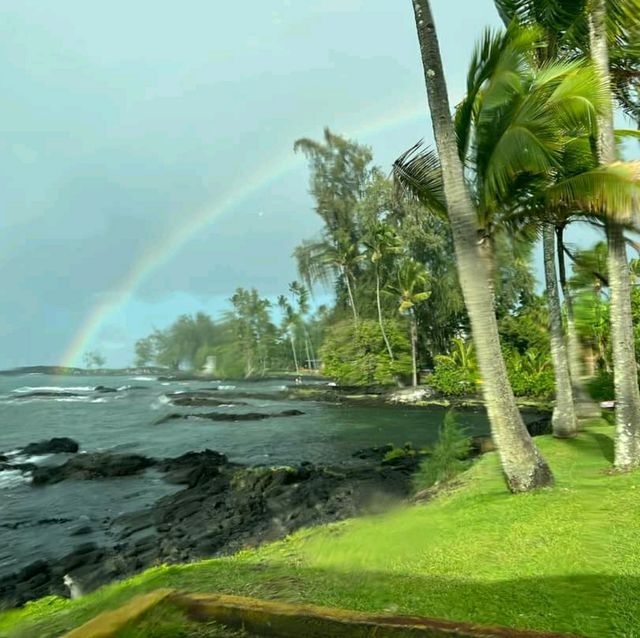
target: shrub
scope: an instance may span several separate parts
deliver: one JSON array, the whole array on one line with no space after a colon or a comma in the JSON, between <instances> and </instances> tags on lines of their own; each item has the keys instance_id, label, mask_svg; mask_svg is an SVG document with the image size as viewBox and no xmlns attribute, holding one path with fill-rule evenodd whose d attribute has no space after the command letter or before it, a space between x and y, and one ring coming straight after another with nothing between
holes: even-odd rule
<instances>
[{"instance_id":1,"label":"shrub","mask_svg":"<svg viewBox=\"0 0 640 638\"><path fill-rule=\"evenodd\" d=\"M417 490L423 490L435 485L449 481L466 469L470 464L468 458L471 452L471 445L472 441L465 427L458 424L454 411L448 411L439 432L439 439L433 448L430 456L421 462L418 470L414 475L414 485Z\"/></svg>"},{"instance_id":2,"label":"shrub","mask_svg":"<svg viewBox=\"0 0 640 638\"><path fill-rule=\"evenodd\" d=\"M425 383L438 392L446 396L458 397L471 395L477 393L479 385L479 375L476 371L472 371L464 369L451 362L438 362L433 373L432 373L425 378Z\"/></svg>"},{"instance_id":3,"label":"shrub","mask_svg":"<svg viewBox=\"0 0 640 638\"><path fill-rule=\"evenodd\" d=\"M420 454L420 450L415 449L411 443L407 443L402 447L397 447L393 446L392 449L385 453L383 459L383 463L389 463L395 460L403 458L414 457L419 454Z\"/></svg>"},{"instance_id":4,"label":"shrub","mask_svg":"<svg viewBox=\"0 0 640 638\"><path fill-rule=\"evenodd\" d=\"M378 323L372 320L360 320L356 329L352 321L346 321L336 326L326 338L320 350L320 356L324 365L324 374L335 379L341 384L354 385L392 384L398 376L407 376L411 373L412 365L409 339L397 322L386 322L385 328L394 353L394 359L390 360Z\"/></svg>"},{"instance_id":5,"label":"shrub","mask_svg":"<svg viewBox=\"0 0 640 638\"><path fill-rule=\"evenodd\" d=\"M604 370L600 370L594 378L589 381L587 386L590 397L596 401L614 400L615 395L613 378L612 374Z\"/></svg>"}]
</instances>

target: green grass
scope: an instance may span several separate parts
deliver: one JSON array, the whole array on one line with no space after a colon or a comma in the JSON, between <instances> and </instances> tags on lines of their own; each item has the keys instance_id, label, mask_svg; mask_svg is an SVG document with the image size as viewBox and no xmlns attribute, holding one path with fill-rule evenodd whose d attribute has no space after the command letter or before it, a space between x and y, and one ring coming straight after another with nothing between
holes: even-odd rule
<instances>
[{"instance_id":1,"label":"green grass","mask_svg":"<svg viewBox=\"0 0 640 638\"><path fill-rule=\"evenodd\" d=\"M166 586L192 591L214 591L380 612L417 614L441 618L577 634L597 638L640 638L640 473L609 474L613 450L613 428L595 420L573 441L558 441L546 436L535 439L556 474L557 484L553 489L513 496L506 492L495 453L486 455L463 476L460 486L430 503L403 507L379 516L363 518L300 532L285 540L231 557L182 566L158 567L76 601L48 598L0 616L0 635L50 637L70 629L103 610L117 607L135 594Z\"/></svg>"}]
</instances>

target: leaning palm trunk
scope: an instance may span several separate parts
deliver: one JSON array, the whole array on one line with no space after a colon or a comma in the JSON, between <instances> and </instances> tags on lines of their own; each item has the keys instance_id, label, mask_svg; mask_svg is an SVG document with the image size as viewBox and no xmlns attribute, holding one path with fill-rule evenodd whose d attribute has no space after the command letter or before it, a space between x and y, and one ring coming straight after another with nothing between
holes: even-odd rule
<instances>
[{"instance_id":1,"label":"leaning palm trunk","mask_svg":"<svg viewBox=\"0 0 640 638\"><path fill-rule=\"evenodd\" d=\"M295 369L297 374L299 372L299 368L296 350L295 345L295 339L290 327L290 341L294 363Z\"/></svg>"},{"instance_id":2,"label":"leaning palm trunk","mask_svg":"<svg viewBox=\"0 0 640 638\"><path fill-rule=\"evenodd\" d=\"M578 426L575 409L567 349L564 338L560 297L558 289L555 260L555 237L554 226L550 223L545 223L543 227L543 245L545 280L547 294L550 323L550 341L551 355L555 378L555 384L556 400L552 416L552 427L553 435L560 438L568 438L577 435Z\"/></svg>"},{"instance_id":3,"label":"leaning palm trunk","mask_svg":"<svg viewBox=\"0 0 640 638\"><path fill-rule=\"evenodd\" d=\"M591 399L583 381L584 369L582 358L582 348L575 323L572 293L566 277L564 237L564 230L562 224L556 228L559 274L559 279L566 311L567 323L567 341L569 364L576 414L577 418L590 418L599 417L601 413L598 405Z\"/></svg>"},{"instance_id":4,"label":"leaning palm trunk","mask_svg":"<svg viewBox=\"0 0 640 638\"><path fill-rule=\"evenodd\" d=\"M350 274L346 268L342 266L342 271L343 275L346 285L349 299L354 319L354 323L357 327L358 321L358 317L352 288L350 280Z\"/></svg>"},{"instance_id":5,"label":"leaning palm trunk","mask_svg":"<svg viewBox=\"0 0 640 638\"><path fill-rule=\"evenodd\" d=\"M479 365L483 380L483 390L494 438L509 488L515 493L553 484L553 474L533 443L516 405L500 347L493 297L488 286L489 278L485 262L480 257L477 241L476 212L465 182L452 121L436 31L428 0L414 0L413 4L435 139L442 169L444 191L451 227L460 283L470 320Z\"/></svg>"},{"instance_id":6,"label":"leaning palm trunk","mask_svg":"<svg viewBox=\"0 0 640 638\"><path fill-rule=\"evenodd\" d=\"M620 469L628 469L640 465L640 392L638 388L637 366L635 357L630 292L630 276L623 229L610 221L607 226L609 283L610 289L610 313L614 383L616 407L616 427L615 466ZM591 54L595 66L610 94L609 62L606 29L606 0L592 0L589 23ZM598 153L600 162L606 164L616 160L613 127L613 106L610 100L607 112L599 117Z\"/></svg>"},{"instance_id":7,"label":"leaning palm trunk","mask_svg":"<svg viewBox=\"0 0 640 638\"><path fill-rule=\"evenodd\" d=\"M415 314L415 310L412 310L411 317L411 339L412 361L412 383L413 387L417 387L418 383L417 366L417 322Z\"/></svg>"},{"instance_id":8,"label":"leaning palm trunk","mask_svg":"<svg viewBox=\"0 0 640 638\"><path fill-rule=\"evenodd\" d=\"M381 304L380 281L380 276L378 268L376 268L376 299L377 305L378 317L381 333L389 355L391 361L393 361L394 357L392 349L387 335L384 326Z\"/></svg>"}]
</instances>

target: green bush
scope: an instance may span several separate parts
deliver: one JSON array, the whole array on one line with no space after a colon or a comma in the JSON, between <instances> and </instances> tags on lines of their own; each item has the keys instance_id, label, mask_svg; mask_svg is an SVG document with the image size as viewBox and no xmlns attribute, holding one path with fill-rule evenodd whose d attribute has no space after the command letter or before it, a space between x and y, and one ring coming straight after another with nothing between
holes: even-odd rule
<instances>
[{"instance_id":1,"label":"green bush","mask_svg":"<svg viewBox=\"0 0 640 638\"><path fill-rule=\"evenodd\" d=\"M597 375L588 382L587 387L589 393L592 399L599 401L613 400L615 396L613 376L612 374L604 370L600 370Z\"/></svg>"},{"instance_id":2,"label":"green bush","mask_svg":"<svg viewBox=\"0 0 640 638\"><path fill-rule=\"evenodd\" d=\"M510 382L515 395L520 397L541 398L552 398L555 392L553 370L548 352L542 352L531 349L523 353L513 348L503 348L503 354Z\"/></svg>"},{"instance_id":3,"label":"green bush","mask_svg":"<svg viewBox=\"0 0 640 638\"><path fill-rule=\"evenodd\" d=\"M386 453L383 458L383 463L389 463L397 459L410 457L414 457L422 452L414 448L411 443L405 443L404 447L397 447L393 446L391 450Z\"/></svg>"},{"instance_id":4,"label":"green bush","mask_svg":"<svg viewBox=\"0 0 640 638\"><path fill-rule=\"evenodd\" d=\"M324 365L324 374L335 379L340 384L353 385L392 384L398 377L410 375L412 368L409 340L405 332L397 322L386 322L385 327L395 358L390 360L378 323L372 320L360 320L356 328L352 321L346 321L336 326L326 338L320 350L320 356Z\"/></svg>"},{"instance_id":5,"label":"green bush","mask_svg":"<svg viewBox=\"0 0 640 638\"><path fill-rule=\"evenodd\" d=\"M439 432L439 438L429 457L422 461L413 478L415 487L418 491L426 489L434 485L449 481L468 468L471 462L468 458L471 451L471 438L468 434L467 429L459 424L453 411L448 411Z\"/></svg>"},{"instance_id":6,"label":"green bush","mask_svg":"<svg viewBox=\"0 0 640 638\"><path fill-rule=\"evenodd\" d=\"M438 392L446 396L457 397L473 395L477 393L479 389L479 374L475 371L464 369L451 362L443 362L437 362L434 372L429 375L425 378L425 383Z\"/></svg>"}]
</instances>

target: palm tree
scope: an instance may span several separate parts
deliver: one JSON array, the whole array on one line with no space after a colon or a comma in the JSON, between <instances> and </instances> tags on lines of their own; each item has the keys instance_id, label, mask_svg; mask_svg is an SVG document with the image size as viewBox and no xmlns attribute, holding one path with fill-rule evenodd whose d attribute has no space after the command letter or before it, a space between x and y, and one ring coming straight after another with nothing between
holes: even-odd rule
<instances>
[{"instance_id":1,"label":"palm tree","mask_svg":"<svg viewBox=\"0 0 640 638\"><path fill-rule=\"evenodd\" d=\"M297 316L304 336L306 353L308 365L313 368L315 365L315 355L313 345L307 327L305 318L309 311L309 292L306 287L296 280L289 284L289 292L293 297L297 305Z\"/></svg>"},{"instance_id":2,"label":"palm tree","mask_svg":"<svg viewBox=\"0 0 640 638\"><path fill-rule=\"evenodd\" d=\"M629 269L623 228L613 220L606 224L608 247L608 266L611 297L610 311L613 351L614 383L616 402L616 425L615 466L620 469L629 469L640 465L640 393L638 385L637 365L635 357L630 294L631 290ZM592 0L590 6L589 32L591 57L604 85L610 89L609 53L607 39L607 11L605 0ZM598 155L601 164L612 164L616 159L612 103L609 99L608 109L598 118L599 132L597 143Z\"/></svg>"},{"instance_id":3,"label":"palm tree","mask_svg":"<svg viewBox=\"0 0 640 638\"><path fill-rule=\"evenodd\" d=\"M552 429L554 436L561 438L567 438L575 436L578 430L578 423L575 409L568 354L564 338L562 320L560 296L558 290L555 260L555 226L550 223L543 223L543 232L544 269L550 321L550 348L555 377L556 399L552 416Z\"/></svg>"},{"instance_id":4,"label":"palm tree","mask_svg":"<svg viewBox=\"0 0 640 638\"><path fill-rule=\"evenodd\" d=\"M395 284L390 284L388 288L400 301L398 311L402 314L408 313L410 320L410 334L412 354L412 384L415 388L418 384L417 363L417 339L418 335L417 324L416 305L428 299L431 293L427 290L428 284L428 273L422 266L413 259L405 258L400 264L397 270L397 279Z\"/></svg>"},{"instance_id":5,"label":"palm tree","mask_svg":"<svg viewBox=\"0 0 640 638\"><path fill-rule=\"evenodd\" d=\"M392 348L385 330L382 311L381 298L381 271L383 264L383 260L389 255L399 252L400 248L399 240L395 232L392 227L384 222L378 221L374 221L368 229L363 242L367 250L368 256L374 268L376 300L378 320L382 336L391 360L395 360Z\"/></svg>"},{"instance_id":6,"label":"palm tree","mask_svg":"<svg viewBox=\"0 0 640 638\"><path fill-rule=\"evenodd\" d=\"M338 232L334 241L330 239L326 239L318 241L305 241L295 249L294 255L298 263L298 271L309 288L316 282L327 282L332 275L339 277L338 282L343 283L346 288L349 302L353 315L355 326L358 322L358 313L355 301L355 275L357 264L363 260L364 256L360 254L357 244L345 233Z\"/></svg>"},{"instance_id":7,"label":"palm tree","mask_svg":"<svg viewBox=\"0 0 640 638\"><path fill-rule=\"evenodd\" d=\"M493 269L493 246L497 232L516 231L526 237L546 222L563 223L572 216L604 216L629 210L637 196L636 167L632 162L596 168L589 140L595 132L594 122L607 97L594 70L580 61L556 63L538 68L529 52L539 46L535 31L526 31L511 26L503 35L487 33L472 63L468 80L468 94L458 108L456 117L458 149L472 183L477 208L480 243L490 274ZM435 212L441 206L442 176L437 156L431 151L421 152L416 145L395 162L395 178ZM555 361L566 361L556 371L558 377L562 375L561 388L570 386L566 349L557 351ZM564 435L575 427L573 411L569 409L558 413L567 415L567 421L557 434ZM559 297L549 296L556 305L556 317L560 312ZM564 404L569 406L566 390L557 393L565 398ZM564 340L558 337L554 342L560 346Z\"/></svg>"},{"instance_id":8,"label":"palm tree","mask_svg":"<svg viewBox=\"0 0 640 638\"><path fill-rule=\"evenodd\" d=\"M483 389L495 440L509 487L514 492L526 491L553 484L553 474L529 436L516 405L500 347L494 303L487 266L480 253L477 230L477 212L466 184L451 114L437 36L428 0L413 0L413 6L435 139L442 171L443 190L452 232L460 282L469 316L480 369L484 381Z\"/></svg>"},{"instance_id":9,"label":"palm tree","mask_svg":"<svg viewBox=\"0 0 640 638\"><path fill-rule=\"evenodd\" d=\"M533 187L548 180L547 175L559 170L566 143L562 125L569 119L574 126L582 121L593 121L593 108L589 93L595 83L594 74L576 64L557 65L539 72L531 62L529 52L538 45L535 32L511 28L503 34L486 33L474 57L468 76L468 95L457 108L456 127L459 153L473 179L473 188L476 198L480 243L493 282L496 234L515 230L512 211L521 209ZM441 204L441 175L436 157L429 153L417 153L415 147L396 162L396 176L424 201L426 205L437 211ZM559 389L554 431L559 436L571 436L576 432L577 420L575 416L568 362L563 340L559 297L556 284L550 301L555 303L555 337L552 341ZM528 219L517 228L529 242L535 225ZM554 270L554 237L546 253Z\"/></svg>"},{"instance_id":10,"label":"palm tree","mask_svg":"<svg viewBox=\"0 0 640 638\"><path fill-rule=\"evenodd\" d=\"M542 27L555 48L565 54L582 55L592 59L608 97L605 107L597 116L598 124L597 150L600 163L607 166L616 161L616 155L613 125L612 78L609 56L609 41L615 44L613 49L616 62L614 93L622 107L637 120L638 104L632 100L633 87L640 61L634 39L640 30L637 18L640 7L638 0L511 0L496 0L496 5L506 21L513 20ZM614 379L616 399L616 425L617 429L615 463L616 467L626 469L640 464L640 400L632 335L629 273L623 227L611 218L609 209L609 218L605 223L608 243L611 286L611 320L614 348Z\"/></svg>"},{"instance_id":11,"label":"palm tree","mask_svg":"<svg viewBox=\"0 0 640 638\"><path fill-rule=\"evenodd\" d=\"M565 255L567 251L564 239L564 231L568 221L560 222L555 225L560 285L562 292L566 314L566 321L567 327L566 331L569 365L576 415L585 418L599 417L601 412L599 407L590 397L583 381L584 371L582 351L575 317L573 292L566 274L566 262Z\"/></svg>"},{"instance_id":12,"label":"palm tree","mask_svg":"<svg viewBox=\"0 0 640 638\"><path fill-rule=\"evenodd\" d=\"M283 323L285 330L289 337L294 363L296 373L299 373L299 367L295 344L295 337L294 333L295 325L298 319L297 315L285 296L284 295L280 295L277 300L278 305L283 313Z\"/></svg>"}]
</instances>

